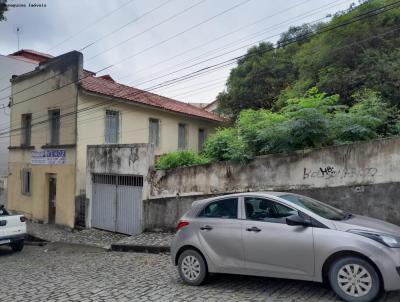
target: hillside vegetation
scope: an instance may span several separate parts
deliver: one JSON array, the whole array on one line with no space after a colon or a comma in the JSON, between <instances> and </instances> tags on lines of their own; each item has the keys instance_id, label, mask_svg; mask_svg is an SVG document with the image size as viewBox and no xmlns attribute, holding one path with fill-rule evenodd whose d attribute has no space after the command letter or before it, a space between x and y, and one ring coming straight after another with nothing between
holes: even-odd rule
<instances>
[{"instance_id":1,"label":"hillside vegetation","mask_svg":"<svg viewBox=\"0 0 400 302\"><path fill-rule=\"evenodd\" d=\"M400 100L400 8L395 8L369 17L357 22L349 23L356 17L394 2L385 0L373 0L351 7L345 12L338 12L329 22L311 26L307 25L291 28L281 36L276 47L271 43L262 43L250 49L232 70L226 84L227 89L218 95L219 111L231 119L231 126L219 129L207 139L203 151L199 156L176 153L161 158L163 164L159 164L158 168L166 169L178 166L225 160L233 160L245 163L258 155L281 152L288 152L300 149L321 147L396 135L400 134L399 112ZM337 26L335 30L324 31Z\"/></svg>"}]
</instances>

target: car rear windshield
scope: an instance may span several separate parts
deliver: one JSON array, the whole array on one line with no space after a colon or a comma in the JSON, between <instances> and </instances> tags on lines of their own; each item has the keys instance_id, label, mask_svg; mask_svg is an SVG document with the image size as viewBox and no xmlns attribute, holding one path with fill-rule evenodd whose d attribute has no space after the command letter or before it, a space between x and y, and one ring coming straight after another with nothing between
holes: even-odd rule
<instances>
[{"instance_id":1,"label":"car rear windshield","mask_svg":"<svg viewBox=\"0 0 400 302\"><path fill-rule=\"evenodd\" d=\"M291 194L287 194L283 195L278 196L292 203L310 211L326 219L335 220L343 220L345 216L344 212L321 202L308 197Z\"/></svg>"}]
</instances>

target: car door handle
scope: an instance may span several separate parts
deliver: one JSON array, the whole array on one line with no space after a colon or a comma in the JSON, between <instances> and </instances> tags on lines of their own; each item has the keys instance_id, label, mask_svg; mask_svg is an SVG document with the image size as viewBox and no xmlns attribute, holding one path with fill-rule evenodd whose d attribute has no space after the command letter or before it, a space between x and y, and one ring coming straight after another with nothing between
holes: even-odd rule
<instances>
[{"instance_id":1,"label":"car door handle","mask_svg":"<svg viewBox=\"0 0 400 302\"><path fill-rule=\"evenodd\" d=\"M202 227L201 226L200 230L205 230L209 231L213 229L211 226L207 225Z\"/></svg>"},{"instance_id":2,"label":"car door handle","mask_svg":"<svg viewBox=\"0 0 400 302\"><path fill-rule=\"evenodd\" d=\"M1 220L0 222L0 226L5 226L7 224L7 220Z\"/></svg>"},{"instance_id":3,"label":"car door handle","mask_svg":"<svg viewBox=\"0 0 400 302\"><path fill-rule=\"evenodd\" d=\"M250 228L246 228L246 231L253 232L259 232L262 230L256 227L252 227Z\"/></svg>"}]
</instances>

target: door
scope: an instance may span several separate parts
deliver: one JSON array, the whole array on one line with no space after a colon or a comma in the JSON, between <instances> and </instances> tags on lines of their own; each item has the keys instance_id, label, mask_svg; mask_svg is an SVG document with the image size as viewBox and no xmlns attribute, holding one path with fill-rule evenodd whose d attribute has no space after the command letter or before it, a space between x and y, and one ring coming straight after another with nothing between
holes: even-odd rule
<instances>
[{"instance_id":1,"label":"door","mask_svg":"<svg viewBox=\"0 0 400 302\"><path fill-rule=\"evenodd\" d=\"M93 182L92 205L92 226L97 228L114 232L116 231L115 225L116 223L116 205L117 201L116 188L116 175L95 174L92 178Z\"/></svg>"},{"instance_id":2,"label":"door","mask_svg":"<svg viewBox=\"0 0 400 302\"><path fill-rule=\"evenodd\" d=\"M53 224L55 223L56 213L56 181L56 175L52 174L50 174L48 178L49 184L49 193L48 206L49 204L48 211L48 222L49 224Z\"/></svg>"},{"instance_id":3,"label":"door","mask_svg":"<svg viewBox=\"0 0 400 302\"><path fill-rule=\"evenodd\" d=\"M194 227L197 231L202 246L202 250L212 261L217 268L218 272L233 273L243 273L244 265L244 254L241 235L241 221L238 217L238 198L228 198L211 202L205 206L198 216L194 221Z\"/></svg>"},{"instance_id":4,"label":"door","mask_svg":"<svg viewBox=\"0 0 400 302\"><path fill-rule=\"evenodd\" d=\"M92 202L92 226L100 229L132 235L140 233L142 226L142 199L143 177L134 175L93 174L92 179L93 183Z\"/></svg>"},{"instance_id":5,"label":"door","mask_svg":"<svg viewBox=\"0 0 400 302\"><path fill-rule=\"evenodd\" d=\"M142 178L137 176L118 176L117 189L116 228L116 232L127 234L137 234L141 232L142 220Z\"/></svg>"},{"instance_id":6,"label":"door","mask_svg":"<svg viewBox=\"0 0 400 302\"><path fill-rule=\"evenodd\" d=\"M245 255L245 263L247 271L256 275L277 276L292 278L297 276L310 277L314 275L314 260L313 237L313 231L312 227L308 227L290 226L286 224L286 217L299 213L297 211L284 205L274 201L257 197L245 197L243 201L244 202L245 218L243 226L243 240Z\"/></svg>"}]
</instances>

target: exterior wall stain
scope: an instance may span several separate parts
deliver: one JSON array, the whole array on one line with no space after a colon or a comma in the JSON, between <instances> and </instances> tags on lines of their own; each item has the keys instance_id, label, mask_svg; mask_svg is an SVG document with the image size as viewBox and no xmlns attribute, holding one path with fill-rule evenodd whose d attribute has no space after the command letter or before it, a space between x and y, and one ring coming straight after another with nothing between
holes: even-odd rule
<instances>
[{"instance_id":1,"label":"exterior wall stain","mask_svg":"<svg viewBox=\"0 0 400 302\"><path fill-rule=\"evenodd\" d=\"M223 162L172 169L167 171L151 171L148 177L150 198L144 203L146 229L170 228L189 207L193 200L231 193L258 191L283 191L298 192L324 201L343 209L400 224L400 206L398 197L400 193L400 138L389 138L311 150L303 150L288 154L275 154L258 157L246 165L230 162Z\"/></svg>"}]
</instances>

